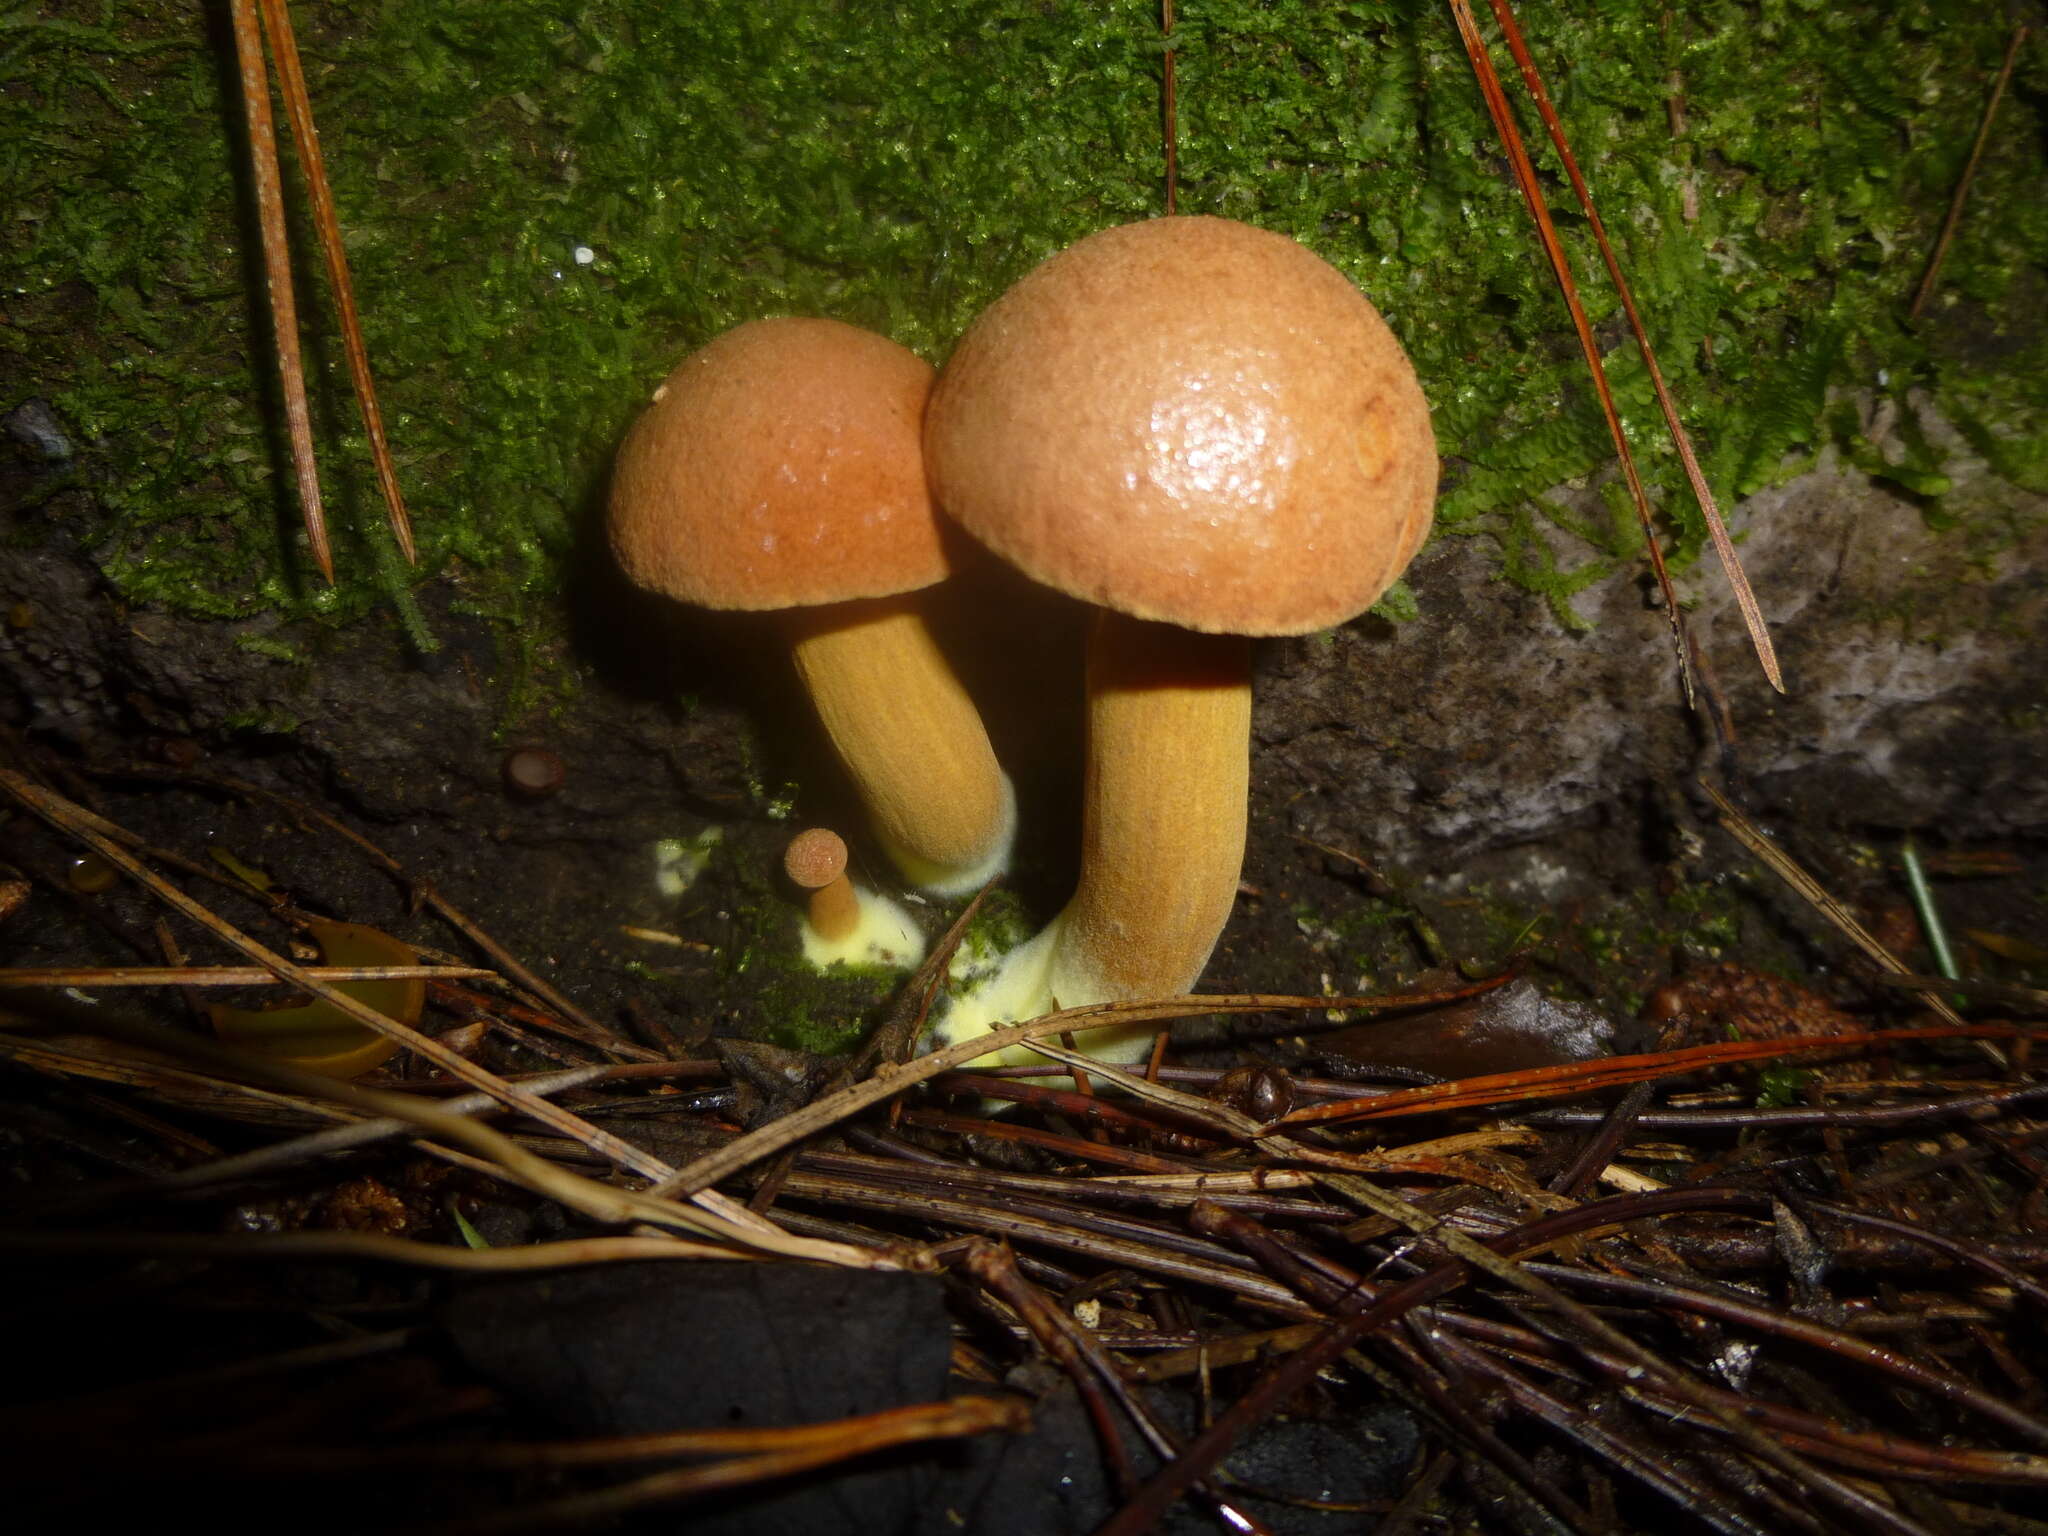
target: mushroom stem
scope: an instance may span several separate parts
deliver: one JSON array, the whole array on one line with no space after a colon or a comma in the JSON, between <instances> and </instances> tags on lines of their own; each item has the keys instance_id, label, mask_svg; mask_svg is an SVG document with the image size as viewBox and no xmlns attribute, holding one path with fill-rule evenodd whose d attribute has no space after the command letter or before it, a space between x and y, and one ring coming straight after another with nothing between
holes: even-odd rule
<instances>
[{"instance_id":1,"label":"mushroom stem","mask_svg":"<svg viewBox=\"0 0 2048 1536\"><path fill-rule=\"evenodd\" d=\"M842 873L827 885L811 892L808 898L806 912L811 927L827 942L839 942L850 936L860 922L861 910L858 896L849 878Z\"/></svg>"},{"instance_id":2,"label":"mushroom stem","mask_svg":"<svg viewBox=\"0 0 2048 1536\"><path fill-rule=\"evenodd\" d=\"M803 611L789 616L795 663L824 727L869 812L877 838L911 883L947 896L974 889L1006 866L1015 823L1014 798L973 702L939 648L916 597L908 594Z\"/></svg>"},{"instance_id":3,"label":"mushroom stem","mask_svg":"<svg viewBox=\"0 0 2048 1536\"><path fill-rule=\"evenodd\" d=\"M1075 894L1061 916L1048 975L1059 1006L1182 994L1194 988L1228 919L1241 876L1246 830L1250 710L1250 643L1243 637L1201 634L1104 610L1097 614L1090 634L1087 673L1088 734L1081 874Z\"/></svg>"},{"instance_id":4,"label":"mushroom stem","mask_svg":"<svg viewBox=\"0 0 2048 1536\"><path fill-rule=\"evenodd\" d=\"M1008 954L985 983L955 1001L937 1031L947 1044L967 1039L1004 1021L1033 1018L1058 1008L1185 994L1198 982L1231 911L1241 874L1249 774L1250 644L1242 637L1209 635L1101 610L1090 632L1087 672L1088 733L1081 874L1073 898L1046 929ZM1156 1029L1142 1024L1080 1032L1077 1044L1099 1060L1130 1063L1144 1059ZM1023 1045L998 1054L1006 1065L1042 1060Z\"/></svg>"}]
</instances>

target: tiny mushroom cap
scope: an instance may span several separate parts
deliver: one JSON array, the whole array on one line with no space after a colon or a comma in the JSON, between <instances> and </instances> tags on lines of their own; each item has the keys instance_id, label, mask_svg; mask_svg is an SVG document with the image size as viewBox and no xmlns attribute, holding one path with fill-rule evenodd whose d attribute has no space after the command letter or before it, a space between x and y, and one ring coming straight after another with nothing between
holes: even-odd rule
<instances>
[{"instance_id":1,"label":"tiny mushroom cap","mask_svg":"<svg viewBox=\"0 0 2048 1536\"><path fill-rule=\"evenodd\" d=\"M635 583L681 601L716 609L782 611L796 667L891 856L914 882L942 892L973 889L1005 865L1014 824L1014 801L974 705L935 642L916 594L950 572L924 472L920 431L934 371L916 355L880 336L828 319L771 319L741 325L688 356L669 376L620 449L610 503L610 539L620 566Z\"/></svg>"},{"instance_id":2,"label":"tiny mushroom cap","mask_svg":"<svg viewBox=\"0 0 2048 1536\"><path fill-rule=\"evenodd\" d=\"M1427 405L1407 358L1378 313L1346 277L1292 239L1219 218L1169 217L1103 231L1046 260L973 324L944 371L926 416L927 471L942 506L979 540L1038 581L1099 605L1088 660L1089 735L1081 875L1074 897L1045 933L1014 953L980 1005L966 998L940 1028L952 1040L1035 1010L1186 993L1200 977L1230 912L1242 866L1249 755L1249 636L1297 634L1349 621L1396 579L1427 536L1438 471ZM1143 1031L1102 1031L1083 1042L1098 1055L1135 1061L1148 1043Z\"/></svg>"},{"instance_id":3,"label":"tiny mushroom cap","mask_svg":"<svg viewBox=\"0 0 2048 1536\"><path fill-rule=\"evenodd\" d=\"M846 874L848 851L843 838L826 828L812 828L799 833L786 848L784 859L785 872L793 884L808 891L827 887Z\"/></svg>"}]
</instances>

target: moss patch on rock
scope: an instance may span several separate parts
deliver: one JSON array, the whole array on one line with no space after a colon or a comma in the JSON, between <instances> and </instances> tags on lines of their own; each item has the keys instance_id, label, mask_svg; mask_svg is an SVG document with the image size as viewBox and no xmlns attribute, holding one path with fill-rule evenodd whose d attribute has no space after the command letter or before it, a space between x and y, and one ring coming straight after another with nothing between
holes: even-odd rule
<instances>
[{"instance_id":1,"label":"moss patch on rock","mask_svg":"<svg viewBox=\"0 0 2048 1536\"><path fill-rule=\"evenodd\" d=\"M122 594L193 615L349 619L435 577L535 652L621 431L676 356L737 321L772 313L827 314L880 329L936 360L987 300L1048 253L1097 228L1161 210L1157 9L1024 0L980 4L599 0L567 11L518 0L294 8L367 333L424 559L417 573L399 566L383 525L307 220L296 213L309 367L343 582L330 592L309 573L282 455L229 45L217 12L165 0L43 1L0 20L0 165L12 255L0 321L0 377L50 400L81 441L101 520L82 532ZM2048 263L2048 203L2039 197L2042 50L2024 53L1935 304L1919 329L1903 320L1971 141L2007 32L2000 12L1952 0L1829 7L1807 0L1612 1L1523 17L1716 486L1728 501L1780 477L1832 439L1859 452L1857 419L1828 413L1845 385L1931 400L2008 479L2048 485L2048 344L2033 324ZM1247 219L1300 237L1360 281L1417 357L1451 469L1440 529L1500 538L1508 578L1561 598L1636 552L1633 520L1565 515L1542 492L1601 470L1611 456L1580 360L1445 7L1417 0L1321 5L1212 0L1179 7L1180 207ZM1538 151L1612 374L1682 562L1703 539L1618 312L1546 148ZM1942 508L1941 448L1868 462ZM1526 531L1538 521L1567 529L1566 552Z\"/></svg>"}]
</instances>

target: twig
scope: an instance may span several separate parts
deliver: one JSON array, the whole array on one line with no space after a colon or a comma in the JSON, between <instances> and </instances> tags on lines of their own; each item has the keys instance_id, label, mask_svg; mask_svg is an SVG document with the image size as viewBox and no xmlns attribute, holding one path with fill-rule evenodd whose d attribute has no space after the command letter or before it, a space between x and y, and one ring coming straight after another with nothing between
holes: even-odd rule
<instances>
[{"instance_id":1,"label":"twig","mask_svg":"<svg viewBox=\"0 0 2048 1536\"><path fill-rule=\"evenodd\" d=\"M964 1267L1017 1312L1048 1352L1063 1365L1089 1407L1106 1448L1114 1447L1119 1495L1127 1498L1134 1486L1128 1464L1095 1384L1110 1393L1160 1456L1172 1457L1181 1443L1155 1416L1130 1386L1093 1332L1079 1324L1063 1307L1055 1306L1020 1272L1006 1246L982 1242L969 1247ZM1214 1488L1203 1482L1196 1489L1210 1502L1224 1528L1253 1535L1266 1529L1245 1511L1228 1503Z\"/></svg>"},{"instance_id":2,"label":"twig","mask_svg":"<svg viewBox=\"0 0 2048 1536\"><path fill-rule=\"evenodd\" d=\"M1664 1195L1601 1201L1527 1225L1483 1245L1369 1181L1343 1175L1323 1175L1325 1182L1352 1200L1446 1246L1453 1259L1366 1302L1349 1304L1320 1339L1282 1362L1192 1441L1186 1451L1152 1478L1138 1496L1098 1529L1097 1536L1135 1536L1151 1527L1196 1478L1204 1476L1242 1432L1280 1407L1367 1334L1454 1287L1469 1264L1567 1317L1593 1340L1620 1354L1658 1389L1708 1412L1754 1454L1800 1481L1807 1489L1880 1530L1918 1534L1921 1529L1857 1489L1818 1471L1711 1399L1693 1382L1612 1324L1503 1256L1624 1218L1622 1211L1641 1213L1725 1200L1734 1192L1701 1188Z\"/></svg>"},{"instance_id":3,"label":"twig","mask_svg":"<svg viewBox=\"0 0 2048 1536\"><path fill-rule=\"evenodd\" d=\"M156 896L278 975L325 999L353 1021L393 1038L505 1104L650 1179L670 1175L669 1165L515 1084L508 1083L432 1038L364 1005L253 940L153 873L104 833L102 819L11 771L0 770L0 786L54 827L84 842ZM585 1179L570 1185L578 1208L609 1205L614 1212L640 1205L647 1215L626 1217L673 1225L678 1220L724 1239L861 1267L876 1266L876 1256L840 1245L791 1238L772 1223L712 1190L693 1191L690 1198L701 1209L692 1212L658 1197L620 1195ZM350 1097L383 1112L408 1117L512 1167L515 1158L527 1178L556 1179L573 1178L469 1120L299 1072L275 1062L257 1062L164 1031L162 1042L184 1052L217 1052L215 1059L235 1060L243 1071L348 1101Z\"/></svg>"},{"instance_id":4,"label":"twig","mask_svg":"<svg viewBox=\"0 0 2048 1536\"><path fill-rule=\"evenodd\" d=\"M732 1260L743 1256L729 1249L672 1237L605 1237L484 1249L441 1245L376 1233L352 1232L295 1232L272 1234L211 1235L173 1233L25 1231L0 1231L0 1251L33 1256L183 1257L210 1260L302 1261L308 1258L368 1259L442 1270L486 1272L539 1270L632 1260L661 1259Z\"/></svg>"},{"instance_id":5,"label":"twig","mask_svg":"<svg viewBox=\"0 0 2048 1536\"><path fill-rule=\"evenodd\" d=\"M983 1240L970 1244L962 1267L1014 1311L1043 1349L1065 1370L1090 1419L1119 1497L1128 1497L1136 1486L1132 1464L1093 1366L1095 1356L1084 1353L1078 1328L1064 1310L1053 1305L1019 1270L1005 1245Z\"/></svg>"},{"instance_id":6,"label":"twig","mask_svg":"<svg viewBox=\"0 0 2048 1536\"><path fill-rule=\"evenodd\" d=\"M283 985L283 979L266 969L256 967L130 966L122 967L30 967L0 968L0 988L45 988L220 987ZM303 967L303 974L327 983L416 979L474 979L494 977L497 973L487 968L464 966L420 965L406 966Z\"/></svg>"},{"instance_id":7,"label":"twig","mask_svg":"<svg viewBox=\"0 0 2048 1536\"><path fill-rule=\"evenodd\" d=\"M1414 997L1306 997L1295 995L1238 994L1234 995L1194 995L1152 1001L1096 1004L1068 1009L962 1041L903 1064L882 1063L872 1076L791 1113L690 1164L656 1185L652 1193L666 1195L681 1190L705 1189L747 1166L938 1074L1020 1043L1043 1040L1067 1030L1081 1031L1121 1023L1163 1022L1210 1013L1387 1009L1414 1005ZM1090 1059L1090 1069L1102 1073L1102 1065Z\"/></svg>"}]
</instances>

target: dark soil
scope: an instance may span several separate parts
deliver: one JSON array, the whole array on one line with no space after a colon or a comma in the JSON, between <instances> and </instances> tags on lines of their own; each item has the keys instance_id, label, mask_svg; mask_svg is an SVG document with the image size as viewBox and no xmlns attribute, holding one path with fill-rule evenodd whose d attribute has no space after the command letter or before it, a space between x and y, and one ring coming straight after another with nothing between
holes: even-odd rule
<instances>
[{"instance_id":1,"label":"dark soil","mask_svg":"<svg viewBox=\"0 0 2048 1536\"><path fill-rule=\"evenodd\" d=\"M1714 633L1739 729L1726 754L1693 727L1671 699L1662 619L1616 582L1591 636L1561 630L1537 598L1478 579L1456 544L1433 549L1415 573L1424 617L1399 628L1377 620L1261 651L1251 833L1240 902L1204 982L1213 992L1378 993L1517 965L1543 994L1585 1007L1623 1049L1644 1037L1634 1017L1660 986L1715 965L1793 978L1815 999L1877 1024L1909 1011L1869 986L1863 961L1715 827L1690 785L1697 767L1721 768L1796 855L1919 970L1931 968L1898 868L1899 832L1917 831L1967 968L2037 983L2048 902L2039 570L2034 531L1978 569L1933 639L1897 631L1834 545L1840 584L1803 604L1790 589L1812 572L1759 577L1795 672L1819 683L1782 704L1762 697L1712 601L1694 620ZM141 839L219 874L184 888L269 944L287 937L236 871L261 870L297 910L369 924L470 961L468 944L418 904L428 884L605 1025L665 1055L705 1055L727 1035L803 1048L852 1043L890 1002L888 979L810 976L795 962L795 902L771 872L798 825L856 826L848 798L764 625L710 620L630 596L595 562L569 600L578 651L555 661L574 689L507 721L501 652L445 585L421 593L442 650L420 657L394 624L288 635L123 608L65 536L78 487L50 495L48 456L19 443L0 478L0 501L36 501L37 540L0 550L0 695L10 757ZM10 1315L37 1328L11 1370L10 1401L34 1403L309 1343L306 1318L343 1340L417 1320L436 1283L325 1264L246 1272L167 1264L117 1274L81 1263L40 1270ZM977 570L953 622L1032 830L1010 888L1027 921L1054 910L1072 873L1078 614L1059 601ZM273 1230L320 1223L447 1237L457 1208L500 1244L569 1231L551 1209L396 1154L362 1161L354 1182L318 1171L189 1214L200 1228ZM35 887L0 932L7 965L162 963L153 902L127 885L80 891L73 848L19 810L0 818L0 856ZM7 1068L3 1127L32 1206L75 1188L175 1165L177 1148L92 1089ZM412 1351L339 1370L304 1411L315 1436L361 1409L384 1434L465 1414L484 1390L468 1364ZM1243 1475L1338 1499L1395 1497L1404 1476L1360 1483L1356 1423L1303 1404L1302 1425L1250 1448ZM1327 1070L1332 1014L1192 1020L1176 1029L1177 1060L1226 1067L1251 1058ZM585 1057L535 1032L499 1032L478 1047L495 1070L536 1070ZM720 830L700 877L678 898L657 890L655 844ZM538 799L507 787L505 756L524 747L560 757L563 785ZM104 993L47 1007L179 1016L175 994ZM658 1118L619 1112L605 1126L671 1158L685 1154ZM396 879L288 802L336 816L403 866ZM1873 517L1868 484L1839 482L1845 540ZM561 1421L506 1396L496 1427L540 1433ZM1343 1518L1274 1505L1278 1529L1336 1531ZM231 958L182 926L175 937L199 961ZM1413 1424L1399 1416L1371 1432L1411 1446ZM190 1122L226 1147L257 1134ZM430 1011L429 1032L460 1027L459 1016ZM855 839L861 870L886 877ZM951 913L921 909L934 934Z\"/></svg>"}]
</instances>

